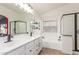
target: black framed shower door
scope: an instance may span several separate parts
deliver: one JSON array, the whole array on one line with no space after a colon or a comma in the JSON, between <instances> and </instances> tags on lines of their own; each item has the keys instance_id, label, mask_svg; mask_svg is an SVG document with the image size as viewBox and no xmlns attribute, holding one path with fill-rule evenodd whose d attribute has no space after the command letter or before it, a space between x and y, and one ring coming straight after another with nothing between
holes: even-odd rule
<instances>
[{"instance_id":1,"label":"black framed shower door","mask_svg":"<svg viewBox=\"0 0 79 59\"><path fill-rule=\"evenodd\" d=\"M73 13L65 14L61 17L68 15L74 15L74 30L73 28L74 32L74 51L79 51L79 12L75 12L77 13Z\"/></svg>"}]
</instances>

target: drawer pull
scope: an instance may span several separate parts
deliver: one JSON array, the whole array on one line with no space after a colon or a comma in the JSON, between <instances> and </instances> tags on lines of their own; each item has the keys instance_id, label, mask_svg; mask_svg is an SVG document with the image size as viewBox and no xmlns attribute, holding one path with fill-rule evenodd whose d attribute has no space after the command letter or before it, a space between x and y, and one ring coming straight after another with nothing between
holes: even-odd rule
<instances>
[{"instance_id":1,"label":"drawer pull","mask_svg":"<svg viewBox=\"0 0 79 59\"><path fill-rule=\"evenodd\" d=\"M36 49L37 52L39 49Z\"/></svg>"},{"instance_id":2,"label":"drawer pull","mask_svg":"<svg viewBox=\"0 0 79 59\"><path fill-rule=\"evenodd\" d=\"M32 50L28 50L31 52L32 52Z\"/></svg>"}]
</instances>

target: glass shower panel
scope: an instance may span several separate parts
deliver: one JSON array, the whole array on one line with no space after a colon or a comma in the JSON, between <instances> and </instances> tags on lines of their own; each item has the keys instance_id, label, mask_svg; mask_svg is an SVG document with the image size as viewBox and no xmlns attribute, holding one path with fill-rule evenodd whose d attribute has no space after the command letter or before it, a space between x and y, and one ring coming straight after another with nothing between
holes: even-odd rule
<instances>
[{"instance_id":1,"label":"glass shower panel","mask_svg":"<svg viewBox=\"0 0 79 59\"><path fill-rule=\"evenodd\" d=\"M77 14L77 50L79 50L79 14Z\"/></svg>"},{"instance_id":2,"label":"glass shower panel","mask_svg":"<svg viewBox=\"0 0 79 59\"><path fill-rule=\"evenodd\" d=\"M64 35L68 35L66 36L70 35L73 35L74 33L74 14L69 15L71 14L67 15L64 15L61 21L61 34Z\"/></svg>"}]
</instances>

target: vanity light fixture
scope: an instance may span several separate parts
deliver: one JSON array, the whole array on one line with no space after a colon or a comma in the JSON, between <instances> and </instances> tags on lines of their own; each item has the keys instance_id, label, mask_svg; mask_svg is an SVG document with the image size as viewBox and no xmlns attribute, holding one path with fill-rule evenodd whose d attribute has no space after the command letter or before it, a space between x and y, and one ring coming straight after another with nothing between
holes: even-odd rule
<instances>
[{"instance_id":1,"label":"vanity light fixture","mask_svg":"<svg viewBox=\"0 0 79 59\"><path fill-rule=\"evenodd\" d=\"M26 13L30 13L33 14L34 9L33 11L33 9L29 4L25 3L17 3L14 5L19 6L20 6L21 9L25 9L23 10L28 12Z\"/></svg>"}]
</instances>

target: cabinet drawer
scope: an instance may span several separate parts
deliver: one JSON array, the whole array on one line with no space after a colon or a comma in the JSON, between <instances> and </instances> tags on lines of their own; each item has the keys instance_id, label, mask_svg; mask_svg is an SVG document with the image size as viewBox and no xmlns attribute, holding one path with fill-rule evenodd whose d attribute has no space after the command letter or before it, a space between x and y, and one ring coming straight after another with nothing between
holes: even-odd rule
<instances>
[{"instance_id":1,"label":"cabinet drawer","mask_svg":"<svg viewBox=\"0 0 79 59\"><path fill-rule=\"evenodd\" d=\"M36 47L42 47L42 39L38 38L39 39L35 40Z\"/></svg>"},{"instance_id":2,"label":"cabinet drawer","mask_svg":"<svg viewBox=\"0 0 79 59\"><path fill-rule=\"evenodd\" d=\"M35 51L33 49L29 48L26 47L26 55L33 55L33 51Z\"/></svg>"},{"instance_id":3,"label":"cabinet drawer","mask_svg":"<svg viewBox=\"0 0 79 59\"><path fill-rule=\"evenodd\" d=\"M39 38L35 39L35 40L30 42L27 44L26 45L26 55L37 55L40 51L42 48L42 39L40 38Z\"/></svg>"},{"instance_id":4,"label":"cabinet drawer","mask_svg":"<svg viewBox=\"0 0 79 59\"><path fill-rule=\"evenodd\" d=\"M26 44L25 48L26 46L26 51L25 49L26 55L32 55L34 50L34 45L35 47L34 41L31 42L27 44Z\"/></svg>"}]
</instances>

